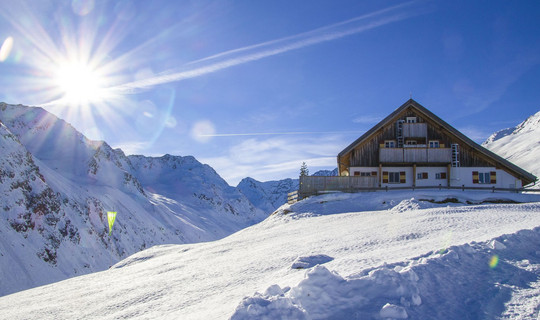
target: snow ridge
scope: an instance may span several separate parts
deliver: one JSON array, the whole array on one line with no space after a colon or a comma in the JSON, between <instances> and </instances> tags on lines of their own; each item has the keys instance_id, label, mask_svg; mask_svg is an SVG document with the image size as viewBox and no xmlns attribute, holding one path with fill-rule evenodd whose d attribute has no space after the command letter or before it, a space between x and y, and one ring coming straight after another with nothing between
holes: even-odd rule
<instances>
[{"instance_id":1,"label":"snow ridge","mask_svg":"<svg viewBox=\"0 0 540 320\"><path fill-rule=\"evenodd\" d=\"M502 130L491 135L482 145L488 149L537 176L540 177L540 162L536 160L540 157L540 112L537 112L515 127Z\"/></svg>"}]
</instances>

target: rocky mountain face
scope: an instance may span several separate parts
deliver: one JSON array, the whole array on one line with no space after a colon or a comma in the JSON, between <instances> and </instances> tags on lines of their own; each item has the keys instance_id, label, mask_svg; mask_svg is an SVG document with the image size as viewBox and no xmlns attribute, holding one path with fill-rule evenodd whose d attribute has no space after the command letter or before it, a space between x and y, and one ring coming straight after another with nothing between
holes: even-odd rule
<instances>
[{"instance_id":1,"label":"rocky mountain face","mask_svg":"<svg viewBox=\"0 0 540 320\"><path fill-rule=\"evenodd\" d=\"M532 115L527 119L515 127L504 129L494 133L481 145L485 147L535 175L535 176L540 177L540 151L540 112L535 113L537 114Z\"/></svg>"},{"instance_id":2,"label":"rocky mountain face","mask_svg":"<svg viewBox=\"0 0 540 320\"><path fill-rule=\"evenodd\" d=\"M279 207L287 202L287 194L294 191L298 190L298 186L299 182L298 179L286 179L274 181L261 182L249 177L244 179L238 184L237 189L241 192L248 198L253 205L264 212L269 214L275 211Z\"/></svg>"},{"instance_id":3,"label":"rocky mountain face","mask_svg":"<svg viewBox=\"0 0 540 320\"><path fill-rule=\"evenodd\" d=\"M156 158L139 156L126 157L120 149L113 150L106 142L89 140L67 123L57 118L43 109L0 103L0 296L36 286L58 281L73 276L103 270L129 255L154 245L168 243L185 243L214 240L262 220L267 216L251 204L242 193L230 186L209 166L200 163L192 157L176 157L168 155ZM107 211L118 212L112 235L108 234Z\"/></svg>"},{"instance_id":4,"label":"rocky mountain face","mask_svg":"<svg viewBox=\"0 0 540 320\"><path fill-rule=\"evenodd\" d=\"M249 199L252 204L266 213L272 213L283 204L287 203L287 199L288 193L298 190L299 184L299 179L289 179L291 178L275 181L271 181L261 182L249 177L244 179L238 184L237 189L239 190ZM315 176L337 176L337 167L333 170L320 170L311 175Z\"/></svg>"}]
</instances>

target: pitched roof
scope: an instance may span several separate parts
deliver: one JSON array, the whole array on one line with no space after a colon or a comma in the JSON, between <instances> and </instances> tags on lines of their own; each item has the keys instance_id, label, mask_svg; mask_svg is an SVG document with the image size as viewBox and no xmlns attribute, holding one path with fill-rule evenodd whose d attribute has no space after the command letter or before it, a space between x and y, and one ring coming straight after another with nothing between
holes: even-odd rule
<instances>
[{"instance_id":1,"label":"pitched roof","mask_svg":"<svg viewBox=\"0 0 540 320\"><path fill-rule=\"evenodd\" d=\"M505 159L492 152L478 144L463 134L414 100L410 99L365 133L348 146L338 154L338 159L344 156L350 152L360 144L369 138L380 129L390 123L400 114L405 110L409 108L413 109L429 118L436 123L447 130L457 138L481 154L488 157L512 173L517 177L523 180L525 185L536 181L537 177L530 173L524 170Z\"/></svg>"}]
</instances>

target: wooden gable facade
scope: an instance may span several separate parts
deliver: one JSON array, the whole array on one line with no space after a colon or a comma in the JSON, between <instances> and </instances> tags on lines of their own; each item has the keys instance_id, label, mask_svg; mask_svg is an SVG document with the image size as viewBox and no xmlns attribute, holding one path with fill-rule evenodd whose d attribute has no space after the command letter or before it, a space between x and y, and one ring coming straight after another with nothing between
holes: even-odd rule
<instances>
[{"instance_id":1,"label":"wooden gable facade","mask_svg":"<svg viewBox=\"0 0 540 320\"><path fill-rule=\"evenodd\" d=\"M535 176L477 144L414 100L410 99L375 126L339 153L337 158L339 174L343 176L354 176L377 177L378 188L387 183L406 184L413 187L424 184L451 186L472 186L489 181L489 185L508 188L520 188L535 181Z\"/></svg>"}]
</instances>

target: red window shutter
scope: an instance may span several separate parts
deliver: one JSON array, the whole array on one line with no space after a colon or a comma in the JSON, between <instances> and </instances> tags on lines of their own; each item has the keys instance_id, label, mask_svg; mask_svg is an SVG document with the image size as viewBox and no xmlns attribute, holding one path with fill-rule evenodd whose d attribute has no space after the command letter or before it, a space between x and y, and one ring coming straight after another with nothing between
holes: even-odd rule
<instances>
[{"instance_id":1,"label":"red window shutter","mask_svg":"<svg viewBox=\"0 0 540 320\"><path fill-rule=\"evenodd\" d=\"M359 171L355 171L354 174L354 176L360 176L360 172Z\"/></svg>"},{"instance_id":2,"label":"red window shutter","mask_svg":"<svg viewBox=\"0 0 540 320\"><path fill-rule=\"evenodd\" d=\"M474 184L478 184L479 182L479 175L478 171L473 171L472 174L472 179Z\"/></svg>"},{"instance_id":3,"label":"red window shutter","mask_svg":"<svg viewBox=\"0 0 540 320\"><path fill-rule=\"evenodd\" d=\"M422 179L428 179L428 173L427 172L423 172L422 175Z\"/></svg>"},{"instance_id":4,"label":"red window shutter","mask_svg":"<svg viewBox=\"0 0 540 320\"><path fill-rule=\"evenodd\" d=\"M371 174L371 176L377 176L377 171L372 171Z\"/></svg>"},{"instance_id":5,"label":"red window shutter","mask_svg":"<svg viewBox=\"0 0 540 320\"><path fill-rule=\"evenodd\" d=\"M387 171L383 171L383 177L382 181L383 183L387 183L389 182L389 178L388 178L389 176Z\"/></svg>"},{"instance_id":6,"label":"red window shutter","mask_svg":"<svg viewBox=\"0 0 540 320\"><path fill-rule=\"evenodd\" d=\"M406 183L406 172L400 172L400 183Z\"/></svg>"},{"instance_id":7,"label":"red window shutter","mask_svg":"<svg viewBox=\"0 0 540 320\"><path fill-rule=\"evenodd\" d=\"M446 179L446 172L442 172L440 175L441 180L442 179Z\"/></svg>"},{"instance_id":8,"label":"red window shutter","mask_svg":"<svg viewBox=\"0 0 540 320\"><path fill-rule=\"evenodd\" d=\"M491 184L496 184L496 171L491 171L490 174L490 180Z\"/></svg>"}]
</instances>

